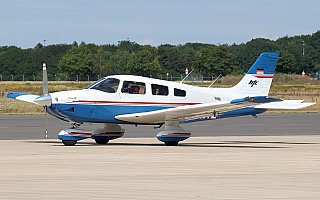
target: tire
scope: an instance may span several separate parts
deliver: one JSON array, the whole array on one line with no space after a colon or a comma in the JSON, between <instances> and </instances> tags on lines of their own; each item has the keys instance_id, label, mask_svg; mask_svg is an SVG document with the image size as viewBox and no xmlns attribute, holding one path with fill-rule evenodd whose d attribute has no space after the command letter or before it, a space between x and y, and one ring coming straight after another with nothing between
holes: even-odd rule
<instances>
[{"instance_id":1,"label":"tire","mask_svg":"<svg viewBox=\"0 0 320 200\"><path fill-rule=\"evenodd\" d=\"M164 142L166 146L177 146L179 142L177 141L168 141Z\"/></svg>"},{"instance_id":2,"label":"tire","mask_svg":"<svg viewBox=\"0 0 320 200\"><path fill-rule=\"evenodd\" d=\"M103 145L108 143L110 141L108 140L95 139L96 144L100 144Z\"/></svg>"},{"instance_id":3,"label":"tire","mask_svg":"<svg viewBox=\"0 0 320 200\"><path fill-rule=\"evenodd\" d=\"M66 146L74 146L77 142L77 140L62 140L62 143Z\"/></svg>"}]
</instances>

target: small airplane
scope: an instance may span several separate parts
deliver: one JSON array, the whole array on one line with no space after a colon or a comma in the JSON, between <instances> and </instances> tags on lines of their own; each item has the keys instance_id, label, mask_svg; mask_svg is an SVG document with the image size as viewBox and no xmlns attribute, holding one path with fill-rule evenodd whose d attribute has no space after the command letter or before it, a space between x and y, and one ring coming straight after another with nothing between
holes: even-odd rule
<instances>
[{"instance_id":1,"label":"small airplane","mask_svg":"<svg viewBox=\"0 0 320 200\"><path fill-rule=\"evenodd\" d=\"M178 124L248 115L256 116L270 109L299 109L315 104L297 100L283 100L268 96L278 58L280 54L279 52L264 52L258 58L239 83L232 88L211 88L199 87L177 82L173 82L138 76L128 75L112 75L100 79L81 90L77 90L48 93L48 86L46 64L43 65L43 96L17 92L9 93L7 97L24 101L43 106L47 112L58 119L72 123L72 127L64 129L58 134L58 138L67 146L73 146L80 140L91 138L98 144L106 144L111 140L124 136L124 129L121 128L121 124L164 126L164 130L160 131L157 135L158 140L169 146L174 146L191 136L191 132L182 129ZM84 123L99 123L104 124L102 128L97 128L89 131L78 128Z\"/></svg>"}]
</instances>

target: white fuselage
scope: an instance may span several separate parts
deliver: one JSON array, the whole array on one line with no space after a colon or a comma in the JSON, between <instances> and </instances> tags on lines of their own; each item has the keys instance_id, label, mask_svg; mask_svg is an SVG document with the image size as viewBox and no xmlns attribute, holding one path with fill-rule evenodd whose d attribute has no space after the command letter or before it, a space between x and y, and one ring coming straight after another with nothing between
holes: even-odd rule
<instances>
[{"instance_id":1,"label":"white fuselage","mask_svg":"<svg viewBox=\"0 0 320 200\"><path fill-rule=\"evenodd\" d=\"M210 88L198 87L190 85L144 77L127 75L106 76L103 81L98 81L87 89L51 93L52 101L51 110L67 119L71 121L81 122L97 122L99 123L115 121L114 116L122 114L138 112L144 112L173 107L181 106L216 102L235 99L237 95L229 92L230 88ZM102 88L103 82L108 79L116 83L113 86L112 90L106 90L106 88ZM141 89L135 93L129 91L128 87L137 87ZM165 95L159 92L164 87L166 91Z\"/></svg>"}]
</instances>

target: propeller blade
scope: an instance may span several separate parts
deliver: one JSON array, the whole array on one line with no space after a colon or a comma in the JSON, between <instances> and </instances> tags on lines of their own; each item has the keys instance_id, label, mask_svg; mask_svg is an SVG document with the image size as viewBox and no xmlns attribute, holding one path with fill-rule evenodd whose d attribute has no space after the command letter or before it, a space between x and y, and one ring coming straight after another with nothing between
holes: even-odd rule
<instances>
[{"instance_id":1,"label":"propeller blade","mask_svg":"<svg viewBox=\"0 0 320 200\"><path fill-rule=\"evenodd\" d=\"M47 112L48 106L51 106L52 102L52 98L50 94L49 95L48 87L48 83L47 72L46 65L47 64L43 63L43 95L39 97L34 100L37 104L44 106L45 110L45 122L46 128L45 135L46 139L48 135L48 127L47 116Z\"/></svg>"},{"instance_id":2,"label":"propeller blade","mask_svg":"<svg viewBox=\"0 0 320 200\"><path fill-rule=\"evenodd\" d=\"M45 106L45 126L46 124L45 136L47 139L48 135L48 126L47 113L47 106Z\"/></svg>"},{"instance_id":3,"label":"propeller blade","mask_svg":"<svg viewBox=\"0 0 320 200\"><path fill-rule=\"evenodd\" d=\"M40 105L45 106L50 106L52 103L52 98L49 93L48 90L48 83L47 72L46 65L47 64L43 63L43 95L35 99L34 102L35 102Z\"/></svg>"},{"instance_id":4,"label":"propeller blade","mask_svg":"<svg viewBox=\"0 0 320 200\"><path fill-rule=\"evenodd\" d=\"M47 64L43 63L43 95L48 95L49 91L48 93L48 83L47 72L46 65Z\"/></svg>"}]
</instances>

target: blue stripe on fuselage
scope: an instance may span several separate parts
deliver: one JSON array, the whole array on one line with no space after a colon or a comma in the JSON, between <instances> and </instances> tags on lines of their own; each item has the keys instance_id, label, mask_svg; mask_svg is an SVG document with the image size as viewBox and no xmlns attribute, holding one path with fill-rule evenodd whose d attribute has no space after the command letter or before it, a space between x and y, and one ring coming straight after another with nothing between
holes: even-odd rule
<instances>
[{"instance_id":1,"label":"blue stripe on fuselage","mask_svg":"<svg viewBox=\"0 0 320 200\"><path fill-rule=\"evenodd\" d=\"M51 111L56 115L62 118L67 117L69 120L80 123L88 122L95 123L112 123L125 124L128 122L123 122L115 119L114 117L118 115L135 113L146 112L164 109L171 108L175 106L151 106L133 105L135 106L129 105L103 105L81 104L54 104L50 106Z\"/></svg>"}]
</instances>

